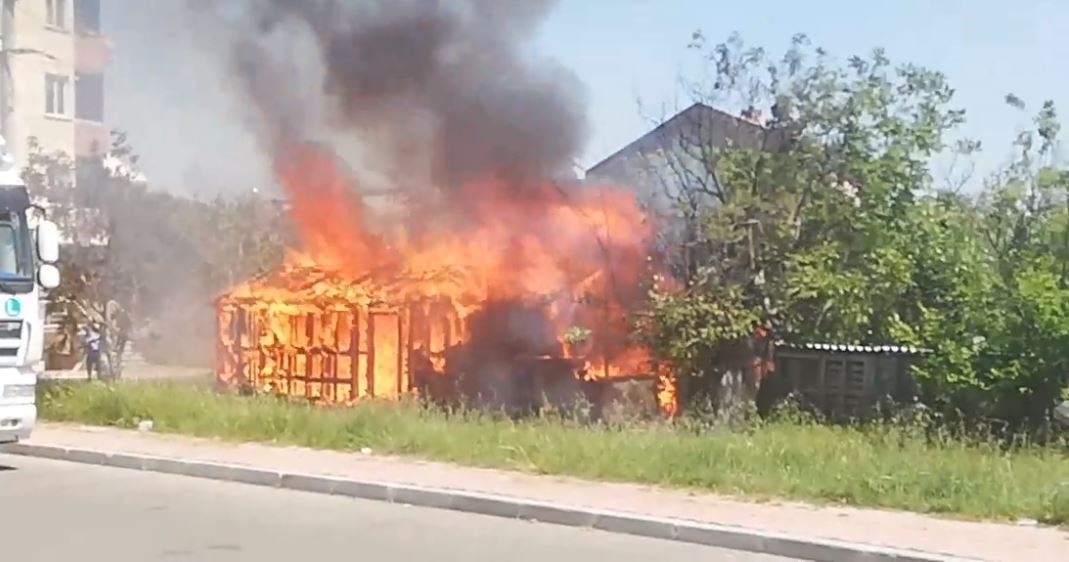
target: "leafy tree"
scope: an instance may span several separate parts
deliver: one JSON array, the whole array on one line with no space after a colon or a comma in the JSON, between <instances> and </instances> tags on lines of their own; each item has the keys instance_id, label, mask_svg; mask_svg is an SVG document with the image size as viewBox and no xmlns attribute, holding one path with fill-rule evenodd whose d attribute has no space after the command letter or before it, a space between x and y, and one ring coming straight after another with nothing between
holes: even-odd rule
<instances>
[{"instance_id":1,"label":"leafy tree","mask_svg":"<svg viewBox=\"0 0 1069 562\"><path fill-rule=\"evenodd\" d=\"M892 65L881 49L841 64L799 34L782 57L773 59L762 49L748 48L737 35L709 49L702 34L696 34L692 46L709 62L711 81L691 85L697 101L745 108L744 116L760 124L762 141L745 143L682 131L668 149L659 152L680 220L687 223L684 291L657 295L646 330L660 349L696 379L715 374L703 386L715 385L723 375L714 366L723 362L725 348L754 349L751 335L758 326L782 338L877 343L892 339L890 319L912 282L908 240L912 234L910 216L917 203L917 192L930 183L928 161L945 147L945 136L963 120L963 112L949 107L953 93L942 74L911 65ZM758 118L760 106L770 108L769 119Z\"/></svg>"},{"instance_id":2,"label":"leafy tree","mask_svg":"<svg viewBox=\"0 0 1069 562\"><path fill-rule=\"evenodd\" d=\"M928 399L968 418L993 417L1010 423L1015 429L1026 423L1034 430L1043 426L1050 410L1065 387L1069 364L1069 279L1066 262L1069 252L1069 174L1056 159L1059 125L1054 105L1047 101L1034 119L1034 128L1021 133L1014 142L1017 155L1012 163L989 179L980 197L973 201L943 197L931 199L914 217L915 289L903 303L895 332L898 339L932 348L934 353L916 369L919 377L928 385ZM1006 98L1012 106L1024 110L1024 103L1013 95Z\"/></svg>"},{"instance_id":3,"label":"leafy tree","mask_svg":"<svg viewBox=\"0 0 1069 562\"><path fill-rule=\"evenodd\" d=\"M121 371L120 358L128 338L128 331L124 313L128 303L123 302L129 293L123 290L127 281L115 266L107 217L87 199L87 190L76 189L75 162L62 152L46 153L35 139L31 138L22 175L33 198L48 211L49 217L59 225L68 242L64 244L60 266L63 283L49 295L53 307L66 308L68 324L62 327L62 337L69 343L76 339L78 327L95 321L103 327L105 363L114 376Z\"/></svg>"},{"instance_id":4,"label":"leafy tree","mask_svg":"<svg viewBox=\"0 0 1069 562\"><path fill-rule=\"evenodd\" d=\"M136 339L140 350L164 361L204 364L211 361L214 312L212 306L214 297L229 286L280 264L290 233L282 207L255 194L204 202L150 189L134 170L138 161L121 133L116 133L111 151L106 156L83 158L74 163L67 155L46 153L33 141L23 176L34 196L47 203L50 215L70 239L63 247L62 270L64 282L50 298L74 312L74 325L94 319L107 325L108 366L120 374L122 353L130 339Z\"/></svg>"},{"instance_id":5,"label":"leafy tree","mask_svg":"<svg viewBox=\"0 0 1069 562\"><path fill-rule=\"evenodd\" d=\"M932 351L914 368L928 403L965 420L1002 420L1012 429L1041 429L1069 380L1069 173L1056 156L1060 127L1055 106L1047 101L1037 113L1032 127L1015 138L1016 159L985 182L980 196L963 196L960 181L939 189L931 173L933 157L952 149L966 157L980 146L971 141L945 142L965 114L951 107L953 92L941 74L911 65L892 65L881 50L839 63L798 35L784 56L773 60L761 49L747 48L737 36L709 49L699 33L693 43L710 65L710 82L692 85L697 101L737 108L752 127L717 137L685 126L647 156L676 206L676 272L684 282L681 290L655 290L641 333L681 369L690 397L748 386L749 392L728 392L733 400L752 398L756 381L746 363L764 354L761 332L798 341L913 345ZM1024 111L1023 100L1007 95L1010 105ZM762 118L760 107L770 108L770 117Z\"/></svg>"}]
</instances>

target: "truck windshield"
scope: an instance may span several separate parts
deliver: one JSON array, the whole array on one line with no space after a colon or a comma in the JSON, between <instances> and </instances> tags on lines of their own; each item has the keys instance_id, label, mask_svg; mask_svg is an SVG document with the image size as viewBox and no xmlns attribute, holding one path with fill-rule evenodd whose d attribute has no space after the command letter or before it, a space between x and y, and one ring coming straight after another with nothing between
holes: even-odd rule
<instances>
[{"instance_id":1,"label":"truck windshield","mask_svg":"<svg viewBox=\"0 0 1069 562\"><path fill-rule=\"evenodd\" d=\"M33 266L30 248L29 231L25 222L20 214L9 211L0 211L0 290L9 293L20 293L32 290L32 277Z\"/></svg>"}]
</instances>

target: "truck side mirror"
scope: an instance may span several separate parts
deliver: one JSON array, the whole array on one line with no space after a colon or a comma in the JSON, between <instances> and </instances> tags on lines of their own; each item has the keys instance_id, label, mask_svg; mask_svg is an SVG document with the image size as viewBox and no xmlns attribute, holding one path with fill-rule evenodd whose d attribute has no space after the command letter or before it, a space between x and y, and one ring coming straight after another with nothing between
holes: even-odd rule
<instances>
[{"instance_id":1,"label":"truck side mirror","mask_svg":"<svg viewBox=\"0 0 1069 562\"><path fill-rule=\"evenodd\" d=\"M37 251L38 257L43 264L53 265L59 261L59 230L56 224L47 220L40 220L37 226Z\"/></svg>"},{"instance_id":2,"label":"truck side mirror","mask_svg":"<svg viewBox=\"0 0 1069 562\"><path fill-rule=\"evenodd\" d=\"M44 264L39 268L38 275L38 282L43 289L48 290L52 290L57 288L60 284L61 278L59 269L55 265L49 264Z\"/></svg>"}]
</instances>

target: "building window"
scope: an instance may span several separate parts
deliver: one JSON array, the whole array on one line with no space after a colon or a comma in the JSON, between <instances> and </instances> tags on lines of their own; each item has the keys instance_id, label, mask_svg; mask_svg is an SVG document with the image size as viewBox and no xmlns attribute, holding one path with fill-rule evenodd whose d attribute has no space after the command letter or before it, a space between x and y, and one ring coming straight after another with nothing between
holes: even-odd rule
<instances>
[{"instance_id":1,"label":"building window","mask_svg":"<svg viewBox=\"0 0 1069 562\"><path fill-rule=\"evenodd\" d=\"M66 76L47 74L45 78L45 113L49 115L67 117L67 93L69 80Z\"/></svg>"},{"instance_id":2,"label":"building window","mask_svg":"<svg viewBox=\"0 0 1069 562\"><path fill-rule=\"evenodd\" d=\"M104 84L103 75L98 73L77 73L75 87L75 116L79 119L102 122L104 118Z\"/></svg>"},{"instance_id":3,"label":"building window","mask_svg":"<svg viewBox=\"0 0 1069 562\"><path fill-rule=\"evenodd\" d=\"M47 24L55 28L66 29L66 22L67 0L45 0L47 9Z\"/></svg>"},{"instance_id":4,"label":"building window","mask_svg":"<svg viewBox=\"0 0 1069 562\"><path fill-rule=\"evenodd\" d=\"M101 13L100 0L74 0L74 14L76 27L79 32L91 34L100 34Z\"/></svg>"}]
</instances>

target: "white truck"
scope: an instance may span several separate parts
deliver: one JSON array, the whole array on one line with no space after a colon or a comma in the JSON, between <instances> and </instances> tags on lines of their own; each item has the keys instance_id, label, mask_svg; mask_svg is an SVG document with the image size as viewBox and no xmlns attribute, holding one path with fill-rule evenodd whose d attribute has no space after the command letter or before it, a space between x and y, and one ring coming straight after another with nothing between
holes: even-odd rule
<instances>
[{"instance_id":1,"label":"white truck","mask_svg":"<svg viewBox=\"0 0 1069 562\"><path fill-rule=\"evenodd\" d=\"M0 445L28 438L36 423L36 386L38 372L43 371L44 319L42 293L59 286L60 274L56 264L59 258L59 231L55 224L44 219L39 207L33 205L12 156L6 151L4 139L0 136Z\"/></svg>"}]
</instances>

